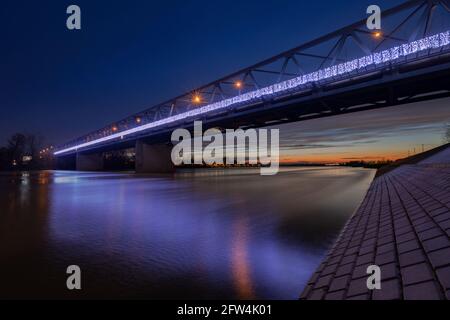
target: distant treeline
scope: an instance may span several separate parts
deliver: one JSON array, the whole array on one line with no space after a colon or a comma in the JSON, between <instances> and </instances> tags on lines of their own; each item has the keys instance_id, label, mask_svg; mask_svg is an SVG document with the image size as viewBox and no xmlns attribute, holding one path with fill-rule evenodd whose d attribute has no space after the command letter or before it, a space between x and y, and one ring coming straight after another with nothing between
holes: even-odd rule
<instances>
[{"instance_id":1,"label":"distant treeline","mask_svg":"<svg viewBox=\"0 0 450 320\"><path fill-rule=\"evenodd\" d=\"M0 147L0 171L27 170L43 170L60 169L75 170L75 156L66 166L63 160L61 164L53 155L54 150L52 146L45 142L43 137L32 134L16 133L8 139L6 145ZM135 159L134 150L121 150L117 151L108 152L104 154L104 169L113 171L116 170L133 170Z\"/></svg>"},{"instance_id":2,"label":"distant treeline","mask_svg":"<svg viewBox=\"0 0 450 320\"><path fill-rule=\"evenodd\" d=\"M392 160L374 161L364 161L360 160L362 161L351 161L339 164L342 166L357 167L369 168L378 169L385 166L392 164L393 162Z\"/></svg>"},{"instance_id":3,"label":"distant treeline","mask_svg":"<svg viewBox=\"0 0 450 320\"><path fill-rule=\"evenodd\" d=\"M53 159L50 147L45 148L44 140L42 137L32 134L16 133L9 138L5 146L0 147L0 170L30 170L52 168L53 164Z\"/></svg>"}]
</instances>

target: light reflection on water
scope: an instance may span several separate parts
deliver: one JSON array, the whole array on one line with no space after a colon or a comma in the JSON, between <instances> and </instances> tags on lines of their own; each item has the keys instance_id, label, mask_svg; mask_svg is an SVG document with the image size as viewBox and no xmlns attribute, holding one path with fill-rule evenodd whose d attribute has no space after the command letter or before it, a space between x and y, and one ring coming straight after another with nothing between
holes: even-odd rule
<instances>
[{"instance_id":1,"label":"light reflection on water","mask_svg":"<svg viewBox=\"0 0 450 320\"><path fill-rule=\"evenodd\" d=\"M318 167L314 168L284 168L277 176L260 176L256 169L228 169L182 170L174 176L135 175L131 173L98 173L51 171L26 173L0 173L0 272L9 275L0 287L0 298L23 297L56 298L188 298L295 299L344 223L361 201L375 173L367 169ZM72 264L80 265L83 273L82 292L70 292L65 289L66 267Z\"/></svg>"}]
</instances>

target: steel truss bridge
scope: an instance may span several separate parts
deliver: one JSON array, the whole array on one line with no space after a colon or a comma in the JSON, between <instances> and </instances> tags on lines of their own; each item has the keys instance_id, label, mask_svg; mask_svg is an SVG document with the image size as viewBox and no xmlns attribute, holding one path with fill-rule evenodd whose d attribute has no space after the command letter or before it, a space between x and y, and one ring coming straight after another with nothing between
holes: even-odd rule
<instances>
[{"instance_id":1,"label":"steel truss bridge","mask_svg":"<svg viewBox=\"0 0 450 320\"><path fill-rule=\"evenodd\" d=\"M192 129L194 120L202 120L204 128L243 128L260 127L410 103L446 97L450 97L450 0L413 0L382 12L382 30L373 32L366 28L366 18L227 76L92 132L58 147L55 153L56 157L82 153L87 154L134 147L139 140L148 143L168 143L173 129L182 127Z\"/></svg>"}]
</instances>

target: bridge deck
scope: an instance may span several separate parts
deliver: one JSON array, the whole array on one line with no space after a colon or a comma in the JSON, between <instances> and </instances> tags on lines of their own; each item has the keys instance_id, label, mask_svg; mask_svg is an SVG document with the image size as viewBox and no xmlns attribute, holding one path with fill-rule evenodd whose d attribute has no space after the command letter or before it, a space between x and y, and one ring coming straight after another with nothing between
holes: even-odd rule
<instances>
[{"instance_id":1,"label":"bridge deck","mask_svg":"<svg viewBox=\"0 0 450 320\"><path fill-rule=\"evenodd\" d=\"M375 179L360 207L347 223L332 248L311 278L301 295L302 299L450 299L450 147L414 165L405 164ZM381 290L368 290L366 283L367 278L366 269L371 264L379 265L381 269Z\"/></svg>"}]
</instances>

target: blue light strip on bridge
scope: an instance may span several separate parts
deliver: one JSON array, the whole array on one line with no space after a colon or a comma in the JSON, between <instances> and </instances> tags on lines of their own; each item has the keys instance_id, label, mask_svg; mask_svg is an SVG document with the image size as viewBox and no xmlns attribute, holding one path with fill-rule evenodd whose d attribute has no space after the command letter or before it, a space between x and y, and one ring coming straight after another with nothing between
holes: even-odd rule
<instances>
[{"instance_id":1,"label":"blue light strip on bridge","mask_svg":"<svg viewBox=\"0 0 450 320\"><path fill-rule=\"evenodd\" d=\"M450 31L437 34L428 37L379 52L323 69L288 80L281 82L256 90L214 103L186 112L182 113L120 132L114 134L57 151L53 154L57 155L72 151L76 151L81 148L112 140L117 138L121 139L125 136L181 120L200 115L216 110L223 109L241 103L259 99L265 96L281 93L301 86L306 84L328 79L337 76L342 75L371 66L394 61L400 58L431 49L438 49L450 44Z\"/></svg>"}]
</instances>

